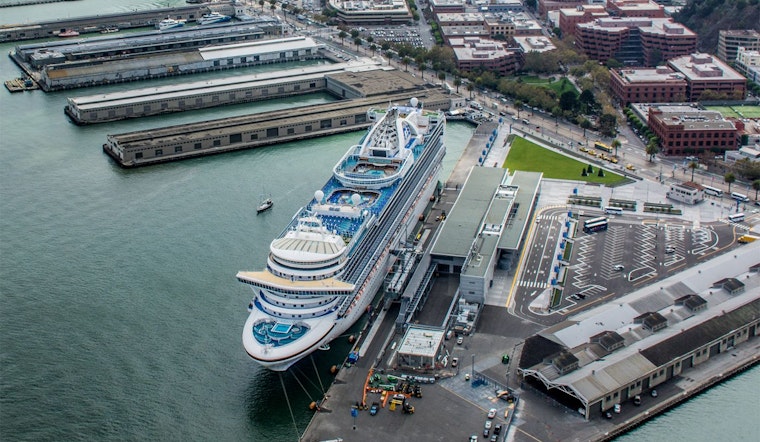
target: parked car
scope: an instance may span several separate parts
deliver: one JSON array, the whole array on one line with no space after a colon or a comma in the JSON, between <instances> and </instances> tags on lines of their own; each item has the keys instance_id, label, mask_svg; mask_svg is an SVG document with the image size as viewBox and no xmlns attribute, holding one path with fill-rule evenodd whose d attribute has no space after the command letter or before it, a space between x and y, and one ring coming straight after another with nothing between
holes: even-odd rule
<instances>
[{"instance_id":1,"label":"parked car","mask_svg":"<svg viewBox=\"0 0 760 442\"><path fill-rule=\"evenodd\" d=\"M484 428L489 431L492 426L492 422L490 420L486 420L488 421L485 421Z\"/></svg>"},{"instance_id":2,"label":"parked car","mask_svg":"<svg viewBox=\"0 0 760 442\"><path fill-rule=\"evenodd\" d=\"M453 368L458 366L458 359L459 358L455 357L453 359L452 357L451 367Z\"/></svg>"},{"instance_id":3,"label":"parked car","mask_svg":"<svg viewBox=\"0 0 760 442\"><path fill-rule=\"evenodd\" d=\"M501 425L496 425L494 428L494 434L496 435L500 434L502 428Z\"/></svg>"},{"instance_id":4,"label":"parked car","mask_svg":"<svg viewBox=\"0 0 760 442\"><path fill-rule=\"evenodd\" d=\"M621 404L617 403L613 405L613 410L616 414L620 414L622 410L621 409Z\"/></svg>"},{"instance_id":5,"label":"parked car","mask_svg":"<svg viewBox=\"0 0 760 442\"><path fill-rule=\"evenodd\" d=\"M487 417L489 419L494 419L496 415L497 411L495 408L491 408L488 412Z\"/></svg>"},{"instance_id":6,"label":"parked car","mask_svg":"<svg viewBox=\"0 0 760 442\"><path fill-rule=\"evenodd\" d=\"M379 403L377 402L373 402L370 409L370 415L372 416L376 415L379 409Z\"/></svg>"},{"instance_id":7,"label":"parked car","mask_svg":"<svg viewBox=\"0 0 760 442\"><path fill-rule=\"evenodd\" d=\"M633 401L634 405L638 406L641 405L641 396L639 395L635 395Z\"/></svg>"},{"instance_id":8,"label":"parked car","mask_svg":"<svg viewBox=\"0 0 760 442\"><path fill-rule=\"evenodd\" d=\"M651 396L654 398L658 397L658 393L656 389L652 389L654 390L651 390Z\"/></svg>"},{"instance_id":9,"label":"parked car","mask_svg":"<svg viewBox=\"0 0 760 442\"><path fill-rule=\"evenodd\" d=\"M463 337L461 336L459 336L456 341L457 346L458 345L462 345L463 343Z\"/></svg>"}]
</instances>

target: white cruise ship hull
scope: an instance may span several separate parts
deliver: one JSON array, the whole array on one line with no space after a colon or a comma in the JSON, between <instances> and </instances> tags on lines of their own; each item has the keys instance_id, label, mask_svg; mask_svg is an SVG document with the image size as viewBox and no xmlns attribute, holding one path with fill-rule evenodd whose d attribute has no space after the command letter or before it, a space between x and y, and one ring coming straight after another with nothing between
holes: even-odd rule
<instances>
[{"instance_id":1,"label":"white cruise ship hull","mask_svg":"<svg viewBox=\"0 0 760 442\"><path fill-rule=\"evenodd\" d=\"M345 243L356 248L356 254L343 262L341 247L346 247L341 240L334 242L337 225L328 224L323 227L315 217L293 218L305 222L304 227L292 230L272 242L267 270L255 272L238 272L238 281L251 285L255 293L242 335L245 350L257 363L273 371L284 371L300 360L339 337L358 321L377 294L390 268L392 253L413 229L436 189L443 156L445 152L442 142L444 119L440 115L440 126L432 126L436 132L424 143L425 160L415 167L415 172L405 179L403 187L394 190L395 202L387 202L388 212L377 219L362 211L363 223L371 223L373 233L365 239L364 235L369 233L360 229L353 239L344 237ZM357 193L362 190L352 190L350 206L359 209L366 201L372 202L374 193L366 190L364 196ZM337 204L331 196L328 202L327 192L315 192L313 210L319 212L327 204ZM396 144L412 149L411 138L404 138ZM353 276L347 276L344 265L352 265ZM302 269L297 273L287 273L291 267ZM382 140L398 141L392 134ZM367 168L362 164L351 163L352 167ZM320 272L321 277L313 277L311 272ZM430 121L425 118L422 124L426 128ZM379 160L378 164L393 164L388 161ZM328 213L343 213L335 209ZM332 276L324 272L339 272Z\"/></svg>"}]
</instances>

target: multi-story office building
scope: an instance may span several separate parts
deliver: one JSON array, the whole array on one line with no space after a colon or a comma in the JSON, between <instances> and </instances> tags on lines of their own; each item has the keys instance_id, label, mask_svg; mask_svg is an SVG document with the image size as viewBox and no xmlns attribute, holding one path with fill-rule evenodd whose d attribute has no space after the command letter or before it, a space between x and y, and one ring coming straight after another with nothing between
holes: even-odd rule
<instances>
[{"instance_id":1,"label":"multi-story office building","mask_svg":"<svg viewBox=\"0 0 760 442\"><path fill-rule=\"evenodd\" d=\"M610 84L614 97L624 105L631 103L660 103L683 102L686 98L687 83L683 75L666 66L660 66L656 68L627 68L611 70Z\"/></svg>"},{"instance_id":2,"label":"multi-story office building","mask_svg":"<svg viewBox=\"0 0 760 442\"><path fill-rule=\"evenodd\" d=\"M613 17L597 19L591 22L576 24L575 41L577 47L592 59L605 62L612 57L625 65L638 66L655 66L664 60L694 52L696 48L697 38L696 34L686 27L669 19L636 17L630 18L622 18Z\"/></svg>"},{"instance_id":3,"label":"multi-story office building","mask_svg":"<svg viewBox=\"0 0 760 442\"><path fill-rule=\"evenodd\" d=\"M667 64L673 69L684 76L687 82L686 97L688 101L693 101L717 99L743 99L746 95L746 78L726 64L711 55L703 53L692 53L692 54L670 59Z\"/></svg>"},{"instance_id":4,"label":"multi-story office building","mask_svg":"<svg viewBox=\"0 0 760 442\"><path fill-rule=\"evenodd\" d=\"M649 107L648 116L648 126L660 140L660 152L666 155L679 155L700 154L708 151L716 154L735 149L737 144L737 130L733 122L724 119L720 112L701 110L691 106L679 105L659 105Z\"/></svg>"},{"instance_id":5,"label":"multi-story office building","mask_svg":"<svg viewBox=\"0 0 760 442\"><path fill-rule=\"evenodd\" d=\"M736 59L739 46L751 51L760 49L760 33L755 30L719 30L717 55L723 62L731 63Z\"/></svg>"},{"instance_id":6,"label":"multi-story office building","mask_svg":"<svg viewBox=\"0 0 760 442\"><path fill-rule=\"evenodd\" d=\"M429 0L428 2L432 13L434 14L443 13L461 13L465 11L466 0Z\"/></svg>"},{"instance_id":7,"label":"multi-story office building","mask_svg":"<svg viewBox=\"0 0 760 442\"><path fill-rule=\"evenodd\" d=\"M337 19L346 24L355 25L398 25L412 22L412 15L405 0L386 0L376 2L372 0L356 0L352 1L340 0L328 0L328 6L337 12Z\"/></svg>"},{"instance_id":8,"label":"multi-story office building","mask_svg":"<svg viewBox=\"0 0 760 442\"><path fill-rule=\"evenodd\" d=\"M626 17L638 17L661 18L666 18L664 7L650 0L607 0L607 9L611 16Z\"/></svg>"},{"instance_id":9,"label":"multi-story office building","mask_svg":"<svg viewBox=\"0 0 760 442\"><path fill-rule=\"evenodd\" d=\"M745 76L748 80L758 84L760 84L760 51L756 50L748 50L744 48L739 48L734 65L739 73Z\"/></svg>"},{"instance_id":10,"label":"multi-story office building","mask_svg":"<svg viewBox=\"0 0 760 442\"><path fill-rule=\"evenodd\" d=\"M574 35L576 25L580 23L586 23L594 20L598 18L610 17L608 13L603 5L580 5L574 8L563 8L559 10L559 27L562 33L562 36Z\"/></svg>"},{"instance_id":11,"label":"multi-story office building","mask_svg":"<svg viewBox=\"0 0 760 442\"><path fill-rule=\"evenodd\" d=\"M458 70L465 71L474 71L479 69L493 72L499 75L510 75L515 73L518 69L520 65L520 56L517 51L506 48L506 46L503 42L475 37L466 37L462 38L453 38L448 41L454 52Z\"/></svg>"}]
</instances>

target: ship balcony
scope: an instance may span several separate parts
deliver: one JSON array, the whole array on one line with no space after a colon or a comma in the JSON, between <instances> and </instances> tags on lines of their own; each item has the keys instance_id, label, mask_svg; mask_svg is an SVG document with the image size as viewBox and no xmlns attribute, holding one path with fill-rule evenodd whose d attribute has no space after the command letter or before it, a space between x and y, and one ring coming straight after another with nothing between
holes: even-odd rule
<instances>
[{"instance_id":1,"label":"ship balcony","mask_svg":"<svg viewBox=\"0 0 760 442\"><path fill-rule=\"evenodd\" d=\"M285 308L297 309L302 308L319 308L326 305L329 305L334 302L336 298L340 298L345 296L327 295L301 295L297 296L289 295L285 295L280 293L263 290L259 292L263 302Z\"/></svg>"},{"instance_id":2,"label":"ship balcony","mask_svg":"<svg viewBox=\"0 0 760 442\"><path fill-rule=\"evenodd\" d=\"M332 277L339 273L344 268L346 261L345 259L331 263L327 267L323 264L310 268L301 264L293 267L286 265L277 260L269 258L267 261L267 267L270 272L277 276L294 281L315 281Z\"/></svg>"},{"instance_id":3,"label":"ship balcony","mask_svg":"<svg viewBox=\"0 0 760 442\"><path fill-rule=\"evenodd\" d=\"M254 302L254 306L268 315L276 318L288 320L307 319L320 317L329 314L335 310L340 299L336 297L331 303L323 306L312 308L304 308L281 306L270 304L264 297L260 297Z\"/></svg>"}]
</instances>

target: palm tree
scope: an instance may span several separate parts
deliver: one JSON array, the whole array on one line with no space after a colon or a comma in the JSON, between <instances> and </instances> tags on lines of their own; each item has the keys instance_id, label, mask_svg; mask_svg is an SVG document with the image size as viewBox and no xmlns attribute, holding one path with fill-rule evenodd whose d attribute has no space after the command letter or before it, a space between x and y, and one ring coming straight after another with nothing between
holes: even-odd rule
<instances>
[{"instance_id":1,"label":"palm tree","mask_svg":"<svg viewBox=\"0 0 760 442\"><path fill-rule=\"evenodd\" d=\"M646 146L645 148L645 152L649 157L649 161L652 162L654 158L655 155L659 152L659 148L658 144L656 140L650 140Z\"/></svg>"},{"instance_id":2,"label":"palm tree","mask_svg":"<svg viewBox=\"0 0 760 442\"><path fill-rule=\"evenodd\" d=\"M260 5L262 12L264 8L264 6L265 2L266 4L265 0L259 0L258 3Z\"/></svg>"},{"instance_id":3,"label":"palm tree","mask_svg":"<svg viewBox=\"0 0 760 442\"><path fill-rule=\"evenodd\" d=\"M341 41L341 45L343 45L343 40L349 35L343 30L341 30L338 35Z\"/></svg>"},{"instance_id":4,"label":"palm tree","mask_svg":"<svg viewBox=\"0 0 760 442\"><path fill-rule=\"evenodd\" d=\"M410 64L411 60L411 58L407 56L404 56L402 59L402 63L404 64L405 68L405 72L408 72L408 65Z\"/></svg>"},{"instance_id":5,"label":"palm tree","mask_svg":"<svg viewBox=\"0 0 760 442\"><path fill-rule=\"evenodd\" d=\"M460 87L462 83L462 79L458 76L454 78L453 82L456 89L457 95L459 92L459 87Z\"/></svg>"},{"instance_id":6,"label":"palm tree","mask_svg":"<svg viewBox=\"0 0 760 442\"><path fill-rule=\"evenodd\" d=\"M758 192L760 192L760 179L759 179L752 181L752 187L756 192L755 200L757 201L758 199Z\"/></svg>"},{"instance_id":7,"label":"palm tree","mask_svg":"<svg viewBox=\"0 0 760 442\"><path fill-rule=\"evenodd\" d=\"M724 181L728 184L728 191L730 194L731 190L731 186L736 180L736 176L731 172L727 172L724 177Z\"/></svg>"},{"instance_id":8,"label":"palm tree","mask_svg":"<svg viewBox=\"0 0 760 442\"><path fill-rule=\"evenodd\" d=\"M611 143L611 147L615 149L615 157L619 156L618 155L618 149L621 145L621 143L616 137Z\"/></svg>"},{"instance_id":9,"label":"palm tree","mask_svg":"<svg viewBox=\"0 0 760 442\"><path fill-rule=\"evenodd\" d=\"M523 105L523 102L520 100L515 100L514 105L515 108L517 112L517 117L519 120L520 116L520 111Z\"/></svg>"},{"instance_id":10,"label":"palm tree","mask_svg":"<svg viewBox=\"0 0 760 442\"><path fill-rule=\"evenodd\" d=\"M698 168L698 163L694 161L691 161L688 165L688 166L691 170L691 180L693 183L694 179L694 173L696 168Z\"/></svg>"},{"instance_id":11,"label":"palm tree","mask_svg":"<svg viewBox=\"0 0 760 442\"><path fill-rule=\"evenodd\" d=\"M472 99L473 95L472 92L474 91L475 87L472 82L471 84L471 82L467 84L467 91L468 89L470 99Z\"/></svg>"},{"instance_id":12,"label":"palm tree","mask_svg":"<svg viewBox=\"0 0 760 442\"><path fill-rule=\"evenodd\" d=\"M372 57L374 57L375 53L378 48L374 43L372 43L369 48L372 52Z\"/></svg>"}]
</instances>

